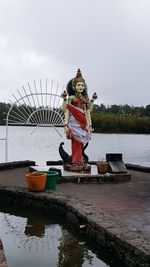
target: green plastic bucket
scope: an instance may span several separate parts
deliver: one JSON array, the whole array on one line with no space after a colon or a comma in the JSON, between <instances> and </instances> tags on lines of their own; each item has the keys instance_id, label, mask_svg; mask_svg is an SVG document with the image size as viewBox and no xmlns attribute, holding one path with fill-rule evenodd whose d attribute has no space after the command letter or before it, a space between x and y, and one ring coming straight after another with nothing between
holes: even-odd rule
<instances>
[{"instance_id":1,"label":"green plastic bucket","mask_svg":"<svg viewBox=\"0 0 150 267\"><path fill-rule=\"evenodd\" d=\"M59 176L58 172L54 171L40 171L40 173L44 173L47 174L45 188L46 191L55 191L58 178L59 178Z\"/></svg>"},{"instance_id":2,"label":"green plastic bucket","mask_svg":"<svg viewBox=\"0 0 150 267\"><path fill-rule=\"evenodd\" d=\"M48 171L50 172L45 172L47 173L47 177L46 181L45 190L50 190L55 191L57 182L59 176L58 172L52 171Z\"/></svg>"}]
</instances>

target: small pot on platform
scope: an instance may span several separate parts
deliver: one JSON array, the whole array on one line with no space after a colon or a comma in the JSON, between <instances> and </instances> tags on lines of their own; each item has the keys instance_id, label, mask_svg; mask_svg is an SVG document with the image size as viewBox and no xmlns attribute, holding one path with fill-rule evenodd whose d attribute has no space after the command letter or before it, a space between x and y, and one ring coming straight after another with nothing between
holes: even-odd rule
<instances>
[{"instance_id":1,"label":"small pot on platform","mask_svg":"<svg viewBox=\"0 0 150 267\"><path fill-rule=\"evenodd\" d=\"M98 161L96 165L97 165L97 168L98 174L105 174L107 172L108 166L108 162L102 161Z\"/></svg>"}]
</instances>

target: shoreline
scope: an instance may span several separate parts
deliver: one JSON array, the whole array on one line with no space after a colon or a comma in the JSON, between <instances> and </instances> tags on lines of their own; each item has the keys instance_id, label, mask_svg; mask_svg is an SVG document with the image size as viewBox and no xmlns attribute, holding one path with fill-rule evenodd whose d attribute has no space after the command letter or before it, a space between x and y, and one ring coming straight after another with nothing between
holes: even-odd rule
<instances>
[{"instance_id":1,"label":"shoreline","mask_svg":"<svg viewBox=\"0 0 150 267\"><path fill-rule=\"evenodd\" d=\"M0 171L5 170L7 170L21 167L36 166L36 162L34 161L26 160L24 161L15 161L7 162L0 163ZM143 166L138 164L124 163L128 171L129 170L133 170L142 172L146 172L149 173L150 171L150 167L146 166ZM63 161L62 160L58 160L56 161L48 161L47 160L46 165L50 166L59 165L63 165ZM95 165L96 163L96 161L89 161L90 166L91 165Z\"/></svg>"}]
</instances>

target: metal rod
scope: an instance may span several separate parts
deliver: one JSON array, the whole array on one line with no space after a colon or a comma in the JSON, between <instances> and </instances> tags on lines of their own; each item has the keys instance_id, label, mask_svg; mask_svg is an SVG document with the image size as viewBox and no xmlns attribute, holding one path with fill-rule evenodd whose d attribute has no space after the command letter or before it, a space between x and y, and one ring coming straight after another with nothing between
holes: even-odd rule
<instances>
[{"instance_id":1,"label":"metal rod","mask_svg":"<svg viewBox=\"0 0 150 267\"><path fill-rule=\"evenodd\" d=\"M60 100L63 98L61 96L64 90L64 87L66 86L63 85L60 95L58 100L57 107L59 107Z\"/></svg>"},{"instance_id":2,"label":"metal rod","mask_svg":"<svg viewBox=\"0 0 150 267\"><path fill-rule=\"evenodd\" d=\"M59 86L59 83L57 83L56 92L54 96L53 106L52 109L56 108L55 105L56 100L56 96L59 96L57 94ZM56 116L56 113L53 114ZM54 118L53 119L54 121Z\"/></svg>"},{"instance_id":3,"label":"metal rod","mask_svg":"<svg viewBox=\"0 0 150 267\"><path fill-rule=\"evenodd\" d=\"M39 126L38 124L35 128L30 134L32 134L36 131Z\"/></svg>"},{"instance_id":4,"label":"metal rod","mask_svg":"<svg viewBox=\"0 0 150 267\"><path fill-rule=\"evenodd\" d=\"M49 120L52 125L52 120L51 120L53 112L53 109L51 107L50 112L51 110L50 115L50 116Z\"/></svg>"},{"instance_id":5,"label":"metal rod","mask_svg":"<svg viewBox=\"0 0 150 267\"><path fill-rule=\"evenodd\" d=\"M62 139L63 137L54 125L53 126L54 128L57 132Z\"/></svg>"},{"instance_id":6,"label":"metal rod","mask_svg":"<svg viewBox=\"0 0 150 267\"><path fill-rule=\"evenodd\" d=\"M18 109L19 113L21 113L24 119L25 118L26 120L26 117L24 113L22 113L22 112L18 107L17 105L13 106ZM18 101L19 104L21 102L18 100L17 99L14 94L12 94L16 101Z\"/></svg>"},{"instance_id":7,"label":"metal rod","mask_svg":"<svg viewBox=\"0 0 150 267\"><path fill-rule=\"evenodd\" d=\"M19 123L19 121L26 122L26 120L23 120L17 117L12 115L11 113L9 116L17 120L18 120ZM13 113L19 115L17 113L12 110Z\"/></svg>"},{"instance_id":8,"label":"metal rod","mask_svg":"<svg viewBox=\"0 0 150 267\"><path fill-rule=\"evenodd\" d=\"M50 97L49 108L50 106L49 110L51 111L51 99L53 86L53 81L52 79L51 86ZM49 112L49 116L48 121L52 120L50 118L51 116L51 112Z\"/></svg>"},{"instance_id":9,"label":"metal rod","mask_svg":"<svg viewBox=\"0 0 150 267\"><path fill-rule=\"evenodd\" d=\"M60 120L60 116L59 113L56 119L54 124L58 124L58 123Z\"/></svg>"},{"instance_id":10,"label":"metal rod","mask_svg":"<svg viewBox=\"0 0 150 267\"><path fill-rule=\"evenodd\" d=\"M57 83L56 91L54 99L53 107L55 107L56 96L58 91L59 85L59 83Z\"/></svg>"},{"instance_id":11,"label":"metal rod","mask_svg":"<svg viewBox=\"0 0 150 267\"><path fill-rule=\"evenodd\" d=\"M50 96L52 95L53 85L53 81L52 79L51 86ZM51 97L50 98L50 102L49 106L51 107Z\"/></svg>"},{"instance_id":12,"label":"metal rod","mask_svg":"<svg viewBox=\"0 0 150 267\"><path fill-rule=\"evenodd\" d=\"M33 103L33 104L35 107L36 109L36 105L35 100L33 96L33 95L30 84L28 82L28 86L32 97Z\"/></svg>"},{"instance_id":13,"label":"metal rod","mask_svg":"<svg viewBox=\"0 0 150 267\"><path fill-rule=\"evenodd\" d=\"M55 107L55 103L56 97L57 94L54 94L54 98L52 106L52 111ZM59 83L57 83L56 93L57 93L59 85ZM50 118L50 121L54 120L52 119L54 118ZM53 113L50 114L52 115ZM54 112L54 114L55 114L55 113ZM52 117L52 116L51 116L51 117Z\"/></svg>"},{"instance_id":14,"label":"metal rod","mask_svg":"<svg viewBox=\"0 0 150 267\"><path fill-rule=\"evenodd\" d=\"M40 82L41 96L42 107L43 109L43 97L42 84L41 80L40 78ZM44 124L44 111L42 109L42 121Z\"/></svg>"},{"instance_id":15,"label":"metal rod","mask_svg":"<svg viewBox=\"0 0 150 267\"><path fill-rule=\"evenodd\" d=\"M60 109L56 108L55 113L55 115L53 119L54 121L57 120L58 115L62 113L61 112ZM60 99L60 98L59 97L59 99Z\"/></svg>"},{"instance_id":16,"label":"metal rod","mask_svg":"<svg viewBox=\"0 0 150 267\"><path fill-rule=\"evenodd\" d=\"M26 122L26 118L23 117L12 109L11 112L15 114L16 116L17 114L16 119L18 118L19 120L21 118L22 121ZM11 113L10 116L12 115Z\"/></svg>"},{"instance_id":17,"label":"metal rod","mask_svg":"<svg viewBox=\"0 0 150 267\"><path fill-rule=\"evenodd\" d=\"M46 77L46 82L45 86L46 90L46 106L48 109L47 104L47 79ZM46 112L46 121L48 121L48 112Z\"/></svg>"},{"instance_id":18,"label":"metal rod","mask_svg":"<svg viewBox=\"0 0 150 267\"><path fill-rule=\"evenodd\" d=\"M34 85L36 93L38 105L40 109L40 104L38 94L36 84L34 80ZM41 118L40 114L41 116L40 112L38 118L39 116L39 121L41 124ZM38 115L38 114L37 113L37 115Z\"/></svg>"},{"instance_id":19,"label":"metal rod","mask_svg":"<svg viewBox=\"0 0 150 267\"><path fill-rule=\"evenodd\" d=\"M55 122L59 125L61 124L64 125L64 123L61 116L59 116L57 121Z\"/></svg>"},{"instance_id":20,"label":"metal rod","mask_svg":"<svg viewBox=\"0 0 150 267\"><path fill-rule=\"evenodd\" d=\"M24 109L24 110L28 117L30 113L31 112L28 106L27 106L23 96L21 94L19 90L17 90L21 98L19 101L18 99L18 103L20 100L22 100L26 108L28 109L29 113L27 112L25 108Z\"/></svg>"},{"instance_id":21,"label":"metal rod","mask_svg":"<svg viewBox=\"0 0 150 267\"><path fill-rule=\"evenodd\" d=\"M9 125L13 125L11 124L18 125L26 125L28 123L24 122L21 122L17 120L18 121L16 121L12 119L9 120Z\"/></svg>"},{"instance_id":22,"label":"metal rod","mask_svg":"<svg viewBox=\"0 0 150 267\"><path fill-rule=\"evenodd\" d=\"M58 119L59 114L56 110L54 113L56 114L53 116L53 124L55 124Z\"/></svg>"},{"instance_id":23,"label":"metal rod","mask_svg":"<svg viewBox=\"0 0 150 267\"><path fill-rule=\"evenodd\" d=\"M33 111L34 111L34 110L31 103L27 93L23 85L23 89L27 98L29 105Z\"/></svg>"}]
</instances>

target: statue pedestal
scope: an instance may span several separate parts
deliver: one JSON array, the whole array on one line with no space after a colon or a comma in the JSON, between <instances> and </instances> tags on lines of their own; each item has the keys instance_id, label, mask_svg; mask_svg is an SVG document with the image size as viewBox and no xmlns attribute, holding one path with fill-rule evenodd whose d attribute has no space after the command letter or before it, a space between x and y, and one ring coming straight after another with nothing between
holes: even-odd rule
<instances>
[{"instance_id":1,"label":"statue pedestal","mask_svg":"<svg viewBox=\"0 0 150 267\"><path fill-rule=\"evenodd\" d=\"M82 165L74 164L65 163L64 165L63 163L63 167L65 171L73 172L86 173L91 173L91 166L87 164Z\"/></svg>"}]
</instances>

